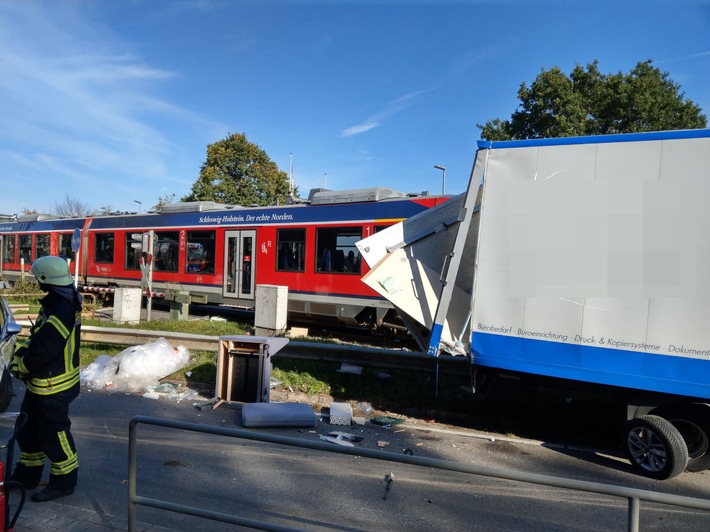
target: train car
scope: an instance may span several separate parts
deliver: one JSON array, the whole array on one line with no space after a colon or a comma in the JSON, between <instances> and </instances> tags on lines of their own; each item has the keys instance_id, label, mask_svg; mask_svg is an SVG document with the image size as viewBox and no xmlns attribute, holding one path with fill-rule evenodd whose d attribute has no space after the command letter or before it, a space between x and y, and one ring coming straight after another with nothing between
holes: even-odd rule
<instances>
[{"instance_id":1,"label":"train car","mask_svg":"<svg viewBox=\"0 0 710 532\"><path fill-rule=\"evenodd\" d=\"M24 277L32 277L29 273L32 261L40 256L51 255L63 257L70 261L74 260L74 254L72 248L72 238L76 230L82 231L88 220L84 218L61 218L43 214L21 215L16 218L6 217L0 221L0 278L13 282Z\"/></svg>"},{"instance_id":2,"label":"train car","mask_svg":"<svg viewBox=\"0 0 710 532\"><path fill-rule=\"evenodd\" d=\"M377 187L345 191L314 190L303 203L263 207L247 207L200 201L165 205L159 212L66 219L40 216L0 222L0 275L12 281L28 271L33 260L47 254L63 256L79 262L78 274L85 289L145 286L145 271L150 257L152 295L159 296L171 290L189 291L193 301L253 308L257 284L288 286L288 315L306 321L333 321L351 325L381 325L393 306L359 280L367 269L354 242L447 200L447 196L414 195ZM79 230L81 243L77 257L72 251L72 238Z\"/></svg>"}]
</instances>

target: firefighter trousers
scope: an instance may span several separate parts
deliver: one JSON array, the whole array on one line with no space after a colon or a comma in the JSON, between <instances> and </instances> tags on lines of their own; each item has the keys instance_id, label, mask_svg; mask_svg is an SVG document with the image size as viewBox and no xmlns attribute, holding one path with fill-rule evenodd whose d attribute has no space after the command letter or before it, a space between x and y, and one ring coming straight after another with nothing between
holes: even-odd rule
<instances>
[{"instance_id":1,"label":"firefighter trousers","mask_svg":"<svg viewBox=\"0 0 710 532\"><path fill-rule=\"evenodd\" d=\"M76 487L78 472L78 462L75 444L70 430L69 405L74 396L68 397L64 394L48 395L38 395L27 390L20 409L27 415L26 422L17 433L17 441L20 451L17 467L13 474L13 479L22 482L27 489L35 488L40 482L46 459L49 459L51 466L48 486L53 489L63 490Z\"/></svg>"}]
</instances>

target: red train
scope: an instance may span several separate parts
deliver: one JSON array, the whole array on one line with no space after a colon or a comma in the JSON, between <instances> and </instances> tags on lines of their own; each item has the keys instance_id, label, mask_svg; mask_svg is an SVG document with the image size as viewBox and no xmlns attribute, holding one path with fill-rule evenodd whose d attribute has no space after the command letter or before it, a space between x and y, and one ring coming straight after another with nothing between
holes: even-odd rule
<instances>
[{"instance_id":1,"label":"red train","mask_svg":"<svg viewBox=\"0 0 710 532\"><path fill-rule=\"evenodd\" d=\"M0 222L0 277L13 282L29 270L32 260L44 255L59 255L72 261L71 271L77 269L78 283L86 288L141 286L147 259L144 251L152 251L152 284L153 296L172 289L188 290L195 301L253 308L256 284L288 286L288 309L290 317L307 321L333 319L346 324L381 324L392 306L359 281L368 268L360 258L355 242L381 229L446 201L447 196L411 195L380 187L347 191L314 190L303 203L265 207L242 207L203 202L178 203L165 206L158 212L78 218L60 218L43 215L24 216Z\"/></svg>"}]
</instances>

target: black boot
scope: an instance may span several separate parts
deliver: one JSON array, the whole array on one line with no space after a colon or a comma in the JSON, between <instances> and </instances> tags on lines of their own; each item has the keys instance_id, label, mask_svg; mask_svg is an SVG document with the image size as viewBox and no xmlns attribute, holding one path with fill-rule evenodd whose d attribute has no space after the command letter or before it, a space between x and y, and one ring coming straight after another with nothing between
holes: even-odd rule
<instances>
[{"instance_id":1,"label":"black boot","mask_svg":"<svg viewBox=\"0 0 710 532\"><path fill-rule=\"evenodd\" d=\"M56 475L50 474L48 485L44 488L32 494L30 499L35 502L46 502L73 494L78 480L78 470L75 469L69 473L64 475Z\"/></svg>"},{"instance_id":2,"label":"black boot","mask_svg":"<svg viewBox=\"0 0 710 532\"><path fill-rule=\"evenodd\" d=\"M18 463L16 466L9 479L11 481L20 483L24 486L25 490L31 490L36 488L39 484L41 479L43 467L29 467Z\"/></svg>"},{"instance_id":3,"label":"black boot","mask_svg":"<svg viewBox=\"0 0 710 532\"><path fill-rule=\"evenodd\" d=\"M55 488L49 485L48 486L36 492L31 495L30 499L35 502L46 502L54 500L58 498L70 495L74 493L74 488L67 488L63 489L59 488Z\"/></svg>"}]
</instances>

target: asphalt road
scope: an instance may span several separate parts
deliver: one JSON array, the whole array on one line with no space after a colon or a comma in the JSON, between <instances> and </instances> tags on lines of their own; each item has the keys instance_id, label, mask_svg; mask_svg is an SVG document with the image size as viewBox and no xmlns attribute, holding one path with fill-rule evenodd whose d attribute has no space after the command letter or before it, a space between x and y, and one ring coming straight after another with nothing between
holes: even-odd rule
<instances>
[{"instance_id":1,"label":"asphalt road","mask_svg":"<svg viewBox=\"0 0 710 532\"><path fill-rule=\"evenodd\" d=\"M506 531L531 530L626 530L628 501L622 499L438 469L210 434L138 425L137 495L312 531L342 530L487 530ZM411 418L387 429L369 422L349 427L330 425L324 417L314 429L300 428L243 429L253 433L284 436L307 442L321 442L320 435L343 430L363 439L354 446L382 456L410 456L460 462L491 468L551 475L707 499L710 495L710 473L687 473L664 483L640 477L627 462L608 451L565 447L564 443L520 438ZM71 413L80 462L80 483L74 495L60 500L59 512L87 511L96 517L94 526L85 530L111 530L128 517L128 437L130 420L138 415L188 422L210 427L242 429L239 404L225 404L213 410L194 407L209 397L147 399L138 394L85 390L72 406ZM710 513L642 502L641 530L707 530ZM219 531L238 527L139 505L136 516L143 530ZM10 438L13 418L5 417L0 425L2 440ZM28 501L22 514L34 516L42 505ZM21 384L8 412L17 412L23 391ZM394 479L386 490L385 476L390 473ZM29 530L20 519L15 531ZM66 529L82 530L76 523Z\"/></svg>"}]
</instances>

